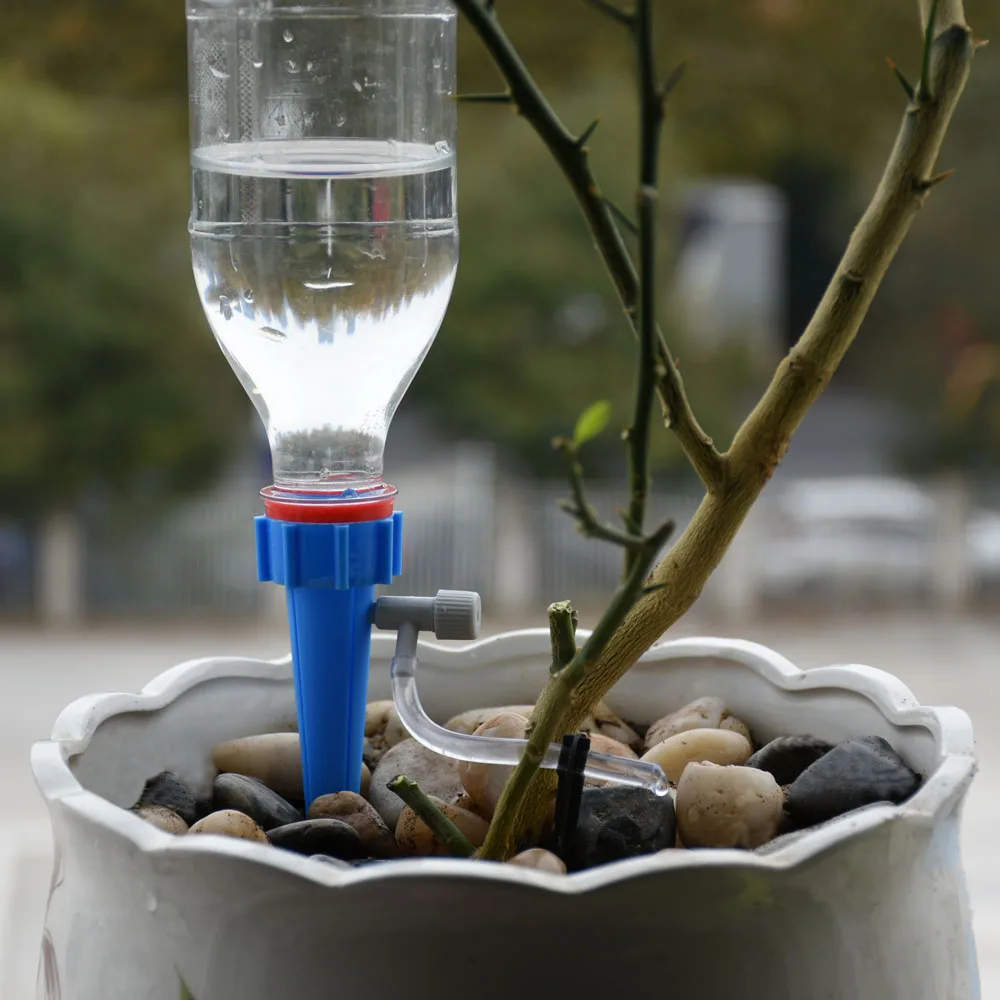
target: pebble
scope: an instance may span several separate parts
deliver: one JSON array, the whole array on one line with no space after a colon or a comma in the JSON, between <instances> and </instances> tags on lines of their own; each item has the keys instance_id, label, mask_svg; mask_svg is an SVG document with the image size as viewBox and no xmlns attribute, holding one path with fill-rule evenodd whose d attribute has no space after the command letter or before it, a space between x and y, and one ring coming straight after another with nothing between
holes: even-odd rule
<instances>
[{"instance_id":1,"label":"pebble","mask_svg":"<svg viewBox=\"0 0 1000 1000\"><path fill-rule=\"evenodd\" d=\"M492 818L498 801L509 776L513 770L513 766L507 766L463 761L458 764L458 775L477 812L484 817ZM475 731L474 735L524 739L528 722L527 717L514 713L502 713L486 721Z\"/></svg>"},{"instance_id":2,"label":"pebble","mask_svg":"<svg viewBox=\"0 0 1000 1000\"><path fill-rule=\"evenodd\" d=\"M145 784L135 807L154 806L163 806L178 814L189 826L195 823L197 807L195 794L191 788L171 771L163 771L148 780Z\"/></svg>"},{"instance_id":3,"label":"pebble","mask_svg":"<svg viewBox=\"0 0 1000 1000\"><path fill-rule=\"evenodd\" d=\"M392 833L374 807L360 795L349 791L345 791L317 797L309 807L308 819L330 818L339 820L354 828L358 835L366 855L379 858L391 858L397 855L396 841Z\"/></svg>"},{"instance_id":4,"label":"pebble","mask_svg":"<svg viewBox=\"0 0 1000 1000\"><path fill-rule=\"evenodd\" d=\"M406 807L400 815L395 832L395 841L400 853L406 856L450 856L451 852L439 842L431 830L410 807ZM475 847L480 847L485 841L489 826L486 820L470 811L444 802L431 796L431 799L458 828Z\"/></svg>"},{"instance_id":5,"label":"pebble","mask_svg":"<svg viewBox=\"0 0 1000 1000\"><path fill-rule=\"evenodd\" d=\"M753 748L749 741L737 732L718 729L703 728L684 731L668 738L645 753L641 760L658 764L672 783L677 784L687 766L693 762L708 762L720 765L742 765L751 755Z\"/></svg>"},{"instance_id":6,"label":"pebble","mask_svg":"<svg viewBox=\"0 0 1000 1000\"><path fill-rule=\"evenodd\" d=\"M367 746L367 758L377 764L387 751L410 737L409 733L402 724L392 700L380 700L368 704L366 708L365 735Z\"/></svg>"},{"instance_id":7,"label":"pebble","mask_svg":"<svg viewBox=\"0 0 1000 1000\"><path fill-rule=\"evenodd\" d=\"M609 738L622 744L637 752L642 749L643 741L637 732L614 713L604 701L600 701L589 716L581 724L581 729L592 736L598 735Z\"/></svg>"},{"instance_id":8,"label":"pebble","mask_svg":"<svg viewBox=\"0 0 1000 1000\"><path fill-rule=\"evenodd\" d=\"M721 766L710 763L691 763L686 767L678 785L676 799L678 832L685 847L726 847L755 848L775 837L783 818L783 791L767 771L741 766Z\"/></svg>"},{"instance_id":9,"label":"pebble","mask_svg":"<svg viewBox=\"0 0 1000 1000\"><path fill-rule=\"evenodd\" d=\"M234 773L256 778L276 793L289 800L302 801L304 796L299 737L296 732L282 732L243 737L218 744L212 751L212 758L217 770L223 773Z\"/></svg>"},{"instance_id":10,"label":"pebble","mask_svg":"<svg viewBox=\"0 0 1000 1000\"><path fill-rule=\"evenodd\" d=\"M503 714L515 714L529 719L534 710L534 705L514 705L498 707L475 709L467 711L455 716L445 724L445 728L455 732L466 734L473 734L486 722Z\"/></svg>"},{"instance_id":11,"label":"pebble","mask_svg":"<svg viewBox=\"0 0 1000 1000\"><path fill-rule=\"evenodd\" d=\"M637 751L642 748L642 739L636 731L616 715L602 700L595 708L592 713L581 722L580 729L590 735L600 735L612 739ZM459 733L472 734L486 722L502 714L515 714L529 719L534 710L535 705L514 705L470 710L455 716L445 724L445 728Z\"/></svg>"},{"instance_id":12,"label":"pebble","mask_svg":"<svg viewBox=\"0 0 1000 1000\"><path fill-rule=\"evenodd\" d=\"M761 769L772 774L779 785L788 785L795 781L803 771L828 752L833 749L834 744L806 735L801 736L788 736L776 738L752 755L746 762L746 766Z\"/></svg>"},{"instance_id":13,"label":"pebble","mask_svg":"<svg viewBox=\"0 0 1000 1000\"><path fill-rule=\"evenodd\" d=\"M626 744L608 736L594 732L589 734L591 751L606 754L624 757L631 759L638 759L638 755Z\"/></svg>"},{"instance_id":14,"label":"pebble","mask_svg":"<svg viewBox=\"0 0 1000 1000\"><path fill-rule=\"evenodd\" d=\"M298 810L256 778L234 773L226 773L216 776L213 785L213 806L215 810L233 809L249 815L264 831L300 821L304 818Z\"/></svg>"},{"instance_id":15,"label":"pebble","mask_svg":"<svg viewBox=\"0 0 1000 1000\"><path fill-rule=\"evenodd\" d=\"M724 701L718 697L706 696L697 699L653 723L646 732L644 747L648 750L667 739L679 733L695 729L718 729L722 721L728 713Z\"/></svg>"},{"instance_id":16,"label":"pebble","mask_svg":"<svg viewBox=\"0 0 1000 1000\"><path fill-rule=\"evenodd\" d=\"M177 835L186 833L189 827L182 817L174 811L164 806L138 806L133 810L136 815L152 825L168 833Z\"/></svg>"},{"instance_id":17,"label":"pebble","mask_svg":"<svg viewBox=\"0 0 1000 1000\"><path fill-rule=\"evenodd\" d=\"M372 773L367 764L362 763L361 772L361 777L360 794L367 799L369 795L371 782Z\"/></svg>"},{"instance_id":18,"label":"pebble","mask_svg":"<svg viewBox=\"0 0 1000 1000\"><path fill-rule=\"evenodd\" d=\"M804 770L788 787L786 809L794 826L801 827L814 825L862 806L884 801L900 803L916 791L921 778L907 765L886 740L876 735L847 740L838 744Z\"/></svg>"},{"instance_id":19,"label":"pebble","mask_svg":"<svg viewBox=\"0 0 1000 1000\"><path fill-rule=\"evenodd\" d=\"M190 834L213 834L267 843L268 836L258 824L248 816L236 810L227 809L211 813L200 820L191 827Z\"/></svg>"},{"instance_id":20,"label":"pebble","mask_svg":"<svg viewBox=\"0 0 1000 1000\"><path fill-rule=\"evenodd\" d=\"M676 824L673 801L669 795L658 797L644 789L618 785L584 789L577 825L567 840L565 858L569 870L580 870L597 865L651 853L674 845Z\"/></svg>"},{"instance_id":21,"label":"pebble","mask_svg":"<svg viewBox=\"0 0 1000 1000\"><path fill-rule=\"evenodd\" d=\"M727 730L736 732L743 736L753 748L756 743L749 728L742 720L734 716L727 716L721 722L719 728L723 730Z\"/></svg>"},{"instance_id":22,"label":"pebble","mask_svg":"<svg viewBox=\"0 0 1000 1000\"><path fill-rule=\"evenodd\" d=\"M385 753L371 777L371 785L368 798L390 830L394 830L404 806L402 800L387 788L388 783L400 774L406 775L418 784L424 792L449 803L455 802L464 792L458 772L458 765L455 760L433 753L417 741L410 739L399 743Z\"/></svg>"},{"instance_id":23,"label":"pebble","mask_svg":"<svg viewBox=\"0 0 1000 1000\"><path fill-rule=\"evenodd\" d=\"M265 835L273 846L310 856L321 854L346 860L362 857L364 853L359 835L353 827L340 820L327 818L301 821L273 829Z\"/></svg>"},{"instance_id":24,"label":"pebble","mask_svg":"<svg viewBox=\"0 0 1000 1000\"><path fill-rule=\"evenodd\" d=\"M509 860L508 864L516 865L557 874L567 874L566 864L555 854L547 850L535 847L524 851Z\"/></svg>"}]
</instances>

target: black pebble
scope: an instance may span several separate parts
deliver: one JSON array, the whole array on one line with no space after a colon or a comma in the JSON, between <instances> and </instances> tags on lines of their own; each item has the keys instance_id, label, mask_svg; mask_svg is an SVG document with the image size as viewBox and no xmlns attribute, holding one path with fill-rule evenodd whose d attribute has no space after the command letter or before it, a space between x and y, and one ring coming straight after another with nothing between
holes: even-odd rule
<instances>
[{"instance_id":1,"label":"black pebble","mask_svg":"<svg viewBox=\"0 0 1000 1000\"><path fill-rule=\"evenodd\" d=\"M356 831L347 824L335 819L324 818L297 822L276 828L268 832L268 838L273 846L312 856L318 854L328 855L341 860L351 860L365 856L360 838Z\"/></svg>"},{"instance_id":2,"label":"black pebble","mask_svg":"<svg viewBox=\"0 0 1000 1000\"><path fill-rule=\"evenodd\" d=\"M564 860L571 872L602 864L651 853L675 845L676 818L671 796L658 797L642 788L621 786L584 789L577 825L567 840Z\"/></svg>"},{"instance_id":3,"label":"black pebble","mask_svg":"<svg viewBox=\"0 0 1000 1000\"><path fill-rule=\"evenodd\" d=\"M775 779L779 785L788 785L817 760L833 749L834 744L809 736L787 736L774 739L755 753L746 761L745 766L757 768L769 772Z\"/></svg>"},{"instance_id":4,"label":"black pebble","mask_svg":"<svg viewBox=\"0 0 1000 1000\"><path fill-rule=\"evenodd\" d=\"M244 813L252 818L266 831L304 820L302 814L282 797L255 778L233 773L223 773L216 777L213 787L213 804L215 810L234 809Z\"/></svg>"},{"instance_id":5,"label":"black pebble","mask_svg":"<svg viewBox=\"0 0 1000 1000\"><path fill-rule=\"evenodd\" d=\"M860 807L884 801L898 804L908 798L920 786L920 777L907 765L886 740L875 735L848 740L839 744L806 769L787 789L786 811L793 825L799 828L814 825Z\"/></svg>"},{"instance_id":6,"label":"black pebble","mask_svg":"<svg viewBox=\"0 0 1000 1000\"><path fill-rule=\"evenodd\" d=\"M164 806L176 812L189 826L195 824L197 817L197 807L195 794L190 787L170 771L164 771L149 779L145 784L135 807L150 806Z\"/></svg>"}]
</instances>

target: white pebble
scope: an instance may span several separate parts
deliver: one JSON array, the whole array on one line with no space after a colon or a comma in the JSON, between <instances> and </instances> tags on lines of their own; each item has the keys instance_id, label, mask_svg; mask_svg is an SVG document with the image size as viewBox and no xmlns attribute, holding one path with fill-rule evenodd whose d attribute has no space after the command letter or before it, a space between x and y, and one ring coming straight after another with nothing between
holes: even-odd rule
<instances>
[{"instance_id":1,"label":"white pebble","mask_svg":"<svg viewBox=\"0 0 1000 1000\"><path fill-rule=\"evenodd\" d=\"M653 747L643 755L642 760L658 764L672 783L676 784L689 764L693 762L708 762L720 765L741 765L749 758L753 751L751 744L737 732L708 728L691 730L674 735Z\"/></svg>"},{"instance_id":2,"label":"white pebble","mask_svg":"<svg viewBox=\"0 0 1000 1000\"><path fill-rule=\"evenodd\" d=\"M728 712L723 700L717 697L708 696L697 699L653 723L647 730L644 747L648 750L672 736L689 730L706 728L711 729L719 728L721 722Z\"/></svg>"},{"instance_id":3,"label":"white pebble","mask_svg":"<svg viewBox=\"0 0 1000 1000\"><path fill-rule=\"evenodd\" d=\"M755 768L692 763L685 770L677 789L676 808L679 836L686 847L735 847L753 849L776 837L782 818L784 797L781 789L769 773Z\"/></svg>"},{"instance_id":4,"label":"white pebble","mask_svg":"<svg viewBox=\"0 0 1000 1000\"><path fill-rule=\"evenodd\" d=\"M513 767L472 762L461 762L458 767L459 777L477 812L486 817L492 818L495 808ZM513 713L503 713L487 720L477 728L474 735L524 739L528 721L526 717Z\"/></svg>"},{"instance_id":5,"label":"white pebble","mask_svg":"<svg viewBox=\"0 0 1000 1000\"><path fill-rule=\"evenodd\" d=\"M556 874L566 874L567 870L565 863L556 855L546 850L536 847L524 851L509 860L509 864L550 872Z\"/></svg>"}]
</instances>

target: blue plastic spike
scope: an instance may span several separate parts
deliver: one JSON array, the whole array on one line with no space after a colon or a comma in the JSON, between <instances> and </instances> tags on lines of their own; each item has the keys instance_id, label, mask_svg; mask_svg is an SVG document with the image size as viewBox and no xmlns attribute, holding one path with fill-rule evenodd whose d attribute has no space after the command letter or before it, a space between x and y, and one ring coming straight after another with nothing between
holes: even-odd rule
<instances>
[{"instance_id":1,"label":"blue plastic spike","mask_svg":"<svg viewBox=\"0 0 1000 1000\"><path fill-rule=\"evenodd\" d=\"M360 791L370 651L371 614L376 584L389 584L402 570L402 514L398 512L391 517L375 521L341 524L285 522L263 516L256 518L258 577L286 587L306 804L321 795L344 790Z\"/></svg>"}]
</instances>

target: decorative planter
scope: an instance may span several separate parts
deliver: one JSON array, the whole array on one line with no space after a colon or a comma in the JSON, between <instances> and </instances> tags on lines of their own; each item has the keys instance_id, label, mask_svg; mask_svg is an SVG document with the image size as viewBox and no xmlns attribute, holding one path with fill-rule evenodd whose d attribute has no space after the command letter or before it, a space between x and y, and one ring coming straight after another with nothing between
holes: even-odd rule
<instances>
[{"instance_id":1,"label":"decorative planter","mask_svg":"<svg viewBox=\"0 0 1000 1000\"><path fill-rule=\"evenodd\" d=\"M210 748L221 740L296 726L290 662L209 658L183 664L159 676L139 694L96 695L76 701L59 716L51 739L33 747L32 767L51 814L57 855L40 966L38 996L47 1000L177 1000L182 976L196 1000L330 1000L334 998L432 998L460 994L484 998L595 996L764 1000L970 1000L979 996L976 961L958 842L960 807L976 767L969 718L958 709L921 707L903 684L881 671L854 664L804 672L763 646L734 640L685 639L657 645L623 680L608 701L624 717L645 724L701 694L719 694L761 740L803 731L831 740L874 733L886 738L927 780L903 806L876 805L757 850L667 851L566 877L516 867L442 859L400 861L344 871L262 845L215 837L173 838L125 811L150 775L169 768L204 793L212 781ZM422 644L421 690L425 705L440 719L475 706L530 702L544 685L550 654L545 630L501 635L457 650ZM371 698L387 697L392 637L374 639Z\"/></svg>"}]
</instances>

